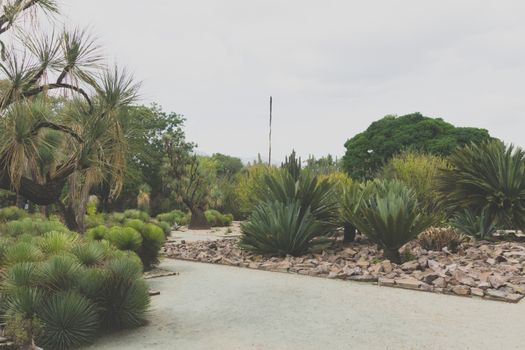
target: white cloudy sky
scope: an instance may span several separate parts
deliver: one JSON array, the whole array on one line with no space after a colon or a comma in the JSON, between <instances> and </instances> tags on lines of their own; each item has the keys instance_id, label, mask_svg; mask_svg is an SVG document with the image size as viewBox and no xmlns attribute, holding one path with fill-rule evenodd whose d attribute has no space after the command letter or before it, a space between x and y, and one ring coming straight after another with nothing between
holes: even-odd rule
<instances>
[{"instance_id":1,"label":"white cloudy sky","mask_svg":"<svg viewBox=\"0 0 525 350\"><path fill-rule=\"evenodd\" d=\"M302 155L344 154L344 140L365 129L373 121L387 114L403 114L419 111L428 116L439 116L456 125L486 127L494 136L523 145L525 98L525 1L444 0L322 1L294 0L152 0L148 1L124 0L62 0L62 10L70 24L91 28L109 56L130 69L143 84L143 102L158 101L165 109L184 114L187 118L187 135L197 142L201 151L209 153L220 152L245 157L266 154L268 97L274 95L274 153L278 159L294 148Z\"/></svg>"}]
</instances>

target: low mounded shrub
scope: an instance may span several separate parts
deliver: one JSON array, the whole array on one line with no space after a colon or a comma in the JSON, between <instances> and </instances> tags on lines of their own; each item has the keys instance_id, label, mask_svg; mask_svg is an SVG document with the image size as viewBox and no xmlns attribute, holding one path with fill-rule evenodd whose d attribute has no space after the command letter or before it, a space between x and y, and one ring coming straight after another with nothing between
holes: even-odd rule
<instances>
[{"instance_id":1,"label":"low mounded shrub","mask_svg":"<svg viewBox=\"0 0 525 350\"><path fill-rule=\"evenodd\" d=\"M487 210L482 210L479 215L474 214L471 210L466 209L465 211L455 213L451 219L450 224L461 233L479 239L486 239L491 237L497 230L495 220L488 215Z\"/></svg>"},{"instance_id":2,"label":"low mounded shrub","mask_svg":"<svg viewBox=\"0 0 525 350\"><path fill-rule=\"evenodd\" d=\"M11 206L9 207L1 208L0 211L0 222L4 223L9 221L18 220L24 218L28 216L28 213L23 209L21 209L15 206Z\"/></svg>"},{"instance_id":3,"label":"low mounded shrub","mask_svg":"<svg viewBox=\"0 0 525 350\"><path fill-rule=\"evenodd\" d=\"M6 334L15 336L18 345L26 345L34 339L36 344L47 349L69 349L91 343L102 332L112 329L122 329L138 326L144 323L150 300L147 286L142 277L142 264L134 253L120 251L104 241L87 241L74 233L52 232L41 237L25 236L21 243L18 239L9 239L10 246L5 250L10 259L1 259L0 269L4 270L4 278L0 283L2 299L0 310L0 316L6 323Z\"/></svg>"},{"instance_id":4,"label":"low mounded shrub","mask_svg":"<svg viewBox=\"0 0 525 350\"><path fill-rule=\"evenodd\" d=\"M206 218L211 227L219 227L230 226L233 221L233 216L230 214L221 214L219 211L215 210L207 210L205 213Z\"/></svg>"},{"instance_id":5,"label":"low mounded shrub","mask_svg":"<svg viewBox=\"0 0 525 350\"><path fill-rule=\"evenodd\" d=\"M143 242L142 236L138 231L131 227L127 227L113 226L109 230L105 237L108 241L115 245L118 249L123 250L128 250L136 252L141 246Z\"/></svg>"},{"instance_id":6,"label":"low mounded shrub","mask_svg":"<svg viewBox=\"0 0 525 350\"><path fill-rule=\"evenodd\" d=\"M51 220L44 219L36 217L31 217L18 220L10 221L4 225L3 230L7 235L14 237L24 234L29 234L37 236L41 235L48 232L54 231L65 232L69 232L66 226L59 221Z\"/></svg>"},{"instance_id":7,"label":"low mounded shrub","mask_svg":"<svg viewBox=\"0 0 525 350\"><path fill-rule=\"evenodd\" d=\"M418 237L418 242L423 249L435 251L440 251L446 247L451 251L456 252L463 239L462 235L452 228L448 227L444 228L432 227L422 232Z\"/></svg>"}]
</instances>

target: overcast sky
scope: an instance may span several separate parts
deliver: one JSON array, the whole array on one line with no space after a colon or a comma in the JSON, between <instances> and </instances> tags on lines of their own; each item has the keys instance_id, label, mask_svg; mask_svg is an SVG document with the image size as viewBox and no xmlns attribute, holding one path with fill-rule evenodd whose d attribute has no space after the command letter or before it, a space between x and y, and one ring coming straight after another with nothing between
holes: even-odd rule
<instances>
[{"instance_id":1,"label":"overcast sky","mask_svg":"<svg viewBox=\"0 0 525 350\"><path fill-rule=\"evenodd\" d=\"M525 1L441 0L385 1L231 0L152 0L148 1L124 0L62 0L62 10L69 24L90 28L104 47L105 53L121 65L128 67L143 84L143 103L158 102L167 110L186 115L188 138L198 143L200 151L208 153L220 152L243 157L253 157L260 153L267 157L268 98L274 96L274 155L280 159L294 147L300 155L344 154L344 141L362 131L372 122L387 114L405 114L417 111L429 116L440 117L456 125L487 128L492 135L523 146L525 98Z\"/></svg>"}]
</instances>

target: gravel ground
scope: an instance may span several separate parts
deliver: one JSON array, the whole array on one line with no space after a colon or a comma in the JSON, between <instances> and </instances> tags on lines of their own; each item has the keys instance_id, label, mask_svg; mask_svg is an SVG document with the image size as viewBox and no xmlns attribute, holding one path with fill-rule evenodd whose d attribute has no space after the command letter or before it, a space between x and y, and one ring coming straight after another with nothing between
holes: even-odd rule
<instances>
[{"instance_id":1,"label":"gravel ground","mask_svg":"<svg viewBox=\"0 0 525 350\"><path fill-rule=\"evenodd\" d=\"M151 287L160 291L161 295L153 297L153 308L150 316L151 324L132 331L113 334L102 339L88 349L136 350L153 349L207 350L212 349L258 349L286 350L333 349L523 349L525 345L522 335L525 318L525 303L511 304L375 286L371 284L333 280L304 276L166 259L160 267L178 271L180 275L149 280Z\"/></svg>"}]
</instances>

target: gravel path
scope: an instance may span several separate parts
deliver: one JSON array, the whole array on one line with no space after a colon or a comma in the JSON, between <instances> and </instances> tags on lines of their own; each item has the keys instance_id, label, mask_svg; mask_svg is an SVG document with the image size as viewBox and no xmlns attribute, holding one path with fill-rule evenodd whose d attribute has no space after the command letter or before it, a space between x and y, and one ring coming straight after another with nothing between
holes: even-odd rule
<instances>
[{"instance_id":1,"label":"gravel path","mask_svg":"<svg viewBox=\"0 0 525 350\"><path fill-rule=\"evenodd\" d=\"M160 267L177 270L181 275L149 280L153 289L161 290L161 295L153 297L150 325L135 330L105 337L87 349L135 350L156 349L204 350L265 349L277 350L342 349L524 349L525 345L522 335L525 322L525 303L512 304L382 287L354 282L331 280L312 277L166 259Z\"/></svg>"}]
</instances>

